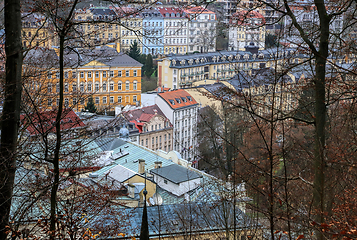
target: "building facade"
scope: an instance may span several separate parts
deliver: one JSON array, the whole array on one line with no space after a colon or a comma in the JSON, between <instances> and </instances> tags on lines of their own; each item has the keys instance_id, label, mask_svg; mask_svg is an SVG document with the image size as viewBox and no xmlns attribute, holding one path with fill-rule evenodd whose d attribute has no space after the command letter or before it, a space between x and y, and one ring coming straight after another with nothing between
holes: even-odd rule
<instances>
[{"instance_id":1,"label":"building facade","mask_svg":"<svg viewBox=\"0 0 357 240\"><path fill-rule=\"evenodd\" d=\"M188 53L199 52L216 52L216 33L217 21L216 16L214 12L202 7L198 6L199 7L194 7L188 8L184 10L189 20L187 33L188 35Z\"/></svg>"},{"instance_id":2,"label":"building facade","mask_svg":"<svg viewBox=\"0 0 357 240\"><path fill-rule=\"evenodd\" d=\"M244 51L246 46L253 45L259 47L259 50L265 50L265 33L266 35L265 26L265 19L263 15L256 11L246 11L242 10L232 15L229 24L229 50L235 50Z\"/></svg>"},{"instance_id":3,"label":"building facade","mask_svg":"<svg viewBox=\"0 0 357 240\"><path fill-rule=\"evenodd\" d=\"M135 105L139 105L141 100L141 70L142 64L122 53L118 53L114 48L104 47L88 50L82 50L79 52L66 52L65 57L64 82L63 90L64 94L64 105L77 111L83 110L90 98L92 98L98 111L112 111L115 106ZM24 69L28 72L34 71L34 68L29 64L39 58L44 58L48 62L52 60L54 64L45 69L35 69L39 71L36 75L27 78L25 87L38 98L42 97L40 105L46 108L54 108L58 106L59 102L59 94L60 88L59 83L60 73L55 63L58 61L58 56L51 50L34 49L24 61ZM47 58L46 55L51 55L51 58Z\"/></svg>"},{"instance_id":4,"label":"building facade","mask_svg":"<svg viewBox=\"0 0 357 240\"><path fill-rule=\"evenodd\" d=\"M181 154L182 158L192 161L194 160L196 152L196 142L197 118L198 104L189 93L182 89L171 91L158 94L157 98L155 100L156 104L171 122L173 125L173 149Z\"/></svg>"},{"instance_id":5,"label":"building facade","mask_svg":"<svg viewBox=\"0 0 357 240\"><path fill-rule=\"evenodd\" d=\"M154 105L128 111L122 113L122 116L129 122L135 124L135 126L139 131L139 144L154 151L159 150L159 149L167 152L171 151L173 147L172 142L173 127L170 121L164 114L157 105Z\"/></svg>"}]
</instances>

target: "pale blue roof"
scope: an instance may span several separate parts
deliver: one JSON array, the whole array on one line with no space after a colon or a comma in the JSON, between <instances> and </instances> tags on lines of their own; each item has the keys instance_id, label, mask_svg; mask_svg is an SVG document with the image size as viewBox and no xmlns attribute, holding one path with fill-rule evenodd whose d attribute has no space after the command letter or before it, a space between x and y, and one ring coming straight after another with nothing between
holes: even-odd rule
<instances>
[{"instance_id":1,"label":"pale blue roof","mask_svg":"<svg viewBox=\"0 0 357 240\"><path fill-rule=\"evenodd\" d=\"M139 170L139 164L138 159L142 159L145 160L145 169L150 170L155 168L155 162L160 161L162 162L162 167L168 166L174 164L171 160L166 159L159 156L154 152L148 149L129 142L115 149L111 149L114 151L113 155L120 152L120 150L129 153L128 155L122 156L114 161L112 165L104 167L96 172L99 176L105 173L112 168L119 164L133 171L138 172Z\"/></svg>"}]
</instances>

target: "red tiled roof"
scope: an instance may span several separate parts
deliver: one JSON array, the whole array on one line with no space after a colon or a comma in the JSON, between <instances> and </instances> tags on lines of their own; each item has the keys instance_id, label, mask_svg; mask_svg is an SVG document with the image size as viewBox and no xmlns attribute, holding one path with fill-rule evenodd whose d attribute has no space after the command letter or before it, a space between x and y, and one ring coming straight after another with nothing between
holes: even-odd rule
<instances>
[{"instance_id":1,"label":"red tiled roof","mask_svg":"<svg viewBox=\"0 0 357 240\"><path fill-rule=\"evenodd\" d=\"M146 122L150 121L151 119L155 114L163 116L166 118L166 117L162 112L159 107L155 104L155 105L144 107L140 109L131 110L129 111L123 112L124 117L130 122L135 124L136 128L138 129L141 134L142 131L142 127L145 123Z\"/></svg>"},{"instance_id":2,"label":"red tiled roof","mask_svg":"<svg viewBox=\"0 0 357 240\"><path fill-rule=\"evenodd\" d=\"M20 116L21 125L26 128L30 135L33 136L41 134L54 133L55 129L57 110L47 111L38 113L34 113L29 115L24 114ZM63 111L61 119L61 131L65 131L71 129L80 128L85 126L81 119L74 113L72 109L68 108Z\"/></svg>"},{"instance_id":3,"label":"red tiled roof","mask_svg":"<svg viewBox=\"0 0 357 240\"><path fill-rule=\"evenodd\" d=\"M206 8L200 6L196 6L194 7L189 7L184 10L186 13L191 14L202 14L200 13L209 14L215 14L214 12L209 10Z\"/></svg>"},{"instance_id":4,"label":"red tiled roof","mask_svg":"<svg viewBox=\"0 0 357 240\"><path fill-rule=\"evenodd\" d=\"M260 19L262 20L261 23L257 24L257 26L263 26L265 23L265 19L263 15L256 11L250 11L242 10L233 14L230 20L230 24L241 25L252 25L249 21L249 19Z\"/></svg>"},{"instance_id":5,"label":"red tiled roof","mask_svg":"<svg viewBox=\"0 0 357 240\"><path fill-rule=\"evenodd\" d=\"M180 89L176 90L162 93L159 93L158 96L159 96L165 100L172 109L178 109L184 107L198 104L196 101L189 93L182 89Z\"/></svg>"},{"instance_id":6,"label":"red tiled roof","mask_svg":"<svg viewBox=\"0 0 357 240\"><path fill-rule=\"evenodd\" d=\"M183 13L182 9L178 8L170 7L158 7L157 10L165 17L166 17L166 13L170 14L169 18L170 16L171 18L171 13L173 13L176 15L173 17L181 17L181 18L183 17ZM176 16L177 13L179 13L179 16Z\"/></svg>"},{"instance_id":7,"label":"red tiled roof","mask_svg":"<svg viewBox=\"0 0 357 240\"><path fill-rule=\"evenodd\" d=\"M139 119L140 122L146 122L150 121L150 120L154 115L155 114L150 114L142 113Z\"/></svg>"}]
</instances>

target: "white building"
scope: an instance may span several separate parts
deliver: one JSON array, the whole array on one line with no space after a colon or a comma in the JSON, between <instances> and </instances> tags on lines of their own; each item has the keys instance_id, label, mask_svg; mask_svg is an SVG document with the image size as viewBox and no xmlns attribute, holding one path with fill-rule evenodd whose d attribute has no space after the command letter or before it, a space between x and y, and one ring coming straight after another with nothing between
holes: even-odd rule
<instances>
[{"instance_id":1,"label":"white building","mask_svg":"<svg viewBox=\"0 0 357 240\"><path fill-rule=\"evenodd\" d=\"M189 93L182 89L171 91L157 94L159 96L154 100L157 105L170 121L173 125L173 150L179 152L184 159L190 160L194 160L195 154L196 145L197 139L196 141L197 118L198 104L195 100Z\"/></svg>"},{"instance_id":2,"label":"white building","mask_svg":"<svg viewBox=\"0 0 357 240\"><path fill-rule=\"evenodd\" d=\"M199 6L188 8L184 10L189 19L188 28L188 53L199 52L216 52L216 30L217 24L216 15L214 12Z\"/></svg>"},{"instance_id":3,"label":"white building","mask_svg":"<svg viewBox=\"0 0 357 240\"><path fill-rule=\"evenodd\" d=\"M231 18L229 25L229 50L235 50L244 51L246 46L251 45L252 42L254 46L258 46L260 51L265 49L265 20L264 16L256 11L250 11L250 12L242 10L234 14Z\"/></svg>"}]
</instances>

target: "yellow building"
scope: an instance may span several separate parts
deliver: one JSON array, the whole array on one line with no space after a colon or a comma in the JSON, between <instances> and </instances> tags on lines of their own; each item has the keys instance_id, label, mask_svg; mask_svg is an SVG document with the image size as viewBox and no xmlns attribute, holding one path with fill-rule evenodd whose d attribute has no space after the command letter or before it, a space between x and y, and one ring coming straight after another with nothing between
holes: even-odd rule
<instances>
[{"instance_id":1,"label":"yellow building","mask_svg":"<svg viewBox=\"0 0 357 240\"><path fill-rule=\"evenodd\" d=\"M78 111L84 110L85 106L90 98L92 98L98 111L112 111L115 106L136 105L140 104L141 98L141 70L142 64L122 53L118 53L115 49L106 46L90 50L82 50L78 53L70 52L65 55L64 86L64 105ZM36 49L28 56L33 58L25 60L25 68L27 77L25 82L26 88L31 91L32 95L37 95L32 98L38 98L38 104L44 108L55 108L59 103L59 82L60 74L58 70L57 56L52 49L45 52L41 49ZM42 68L42 73L33 74L33 68L29 64L35 60L35 56L46 59L47 65ZM53 65L48 64L52 59ZM51 58L46 56L51 54Z\"/></svg>"},{"instance_id":2,"label":"yellow building","mask_svg":"<svg viewBox=\"0 0 357 240\"><path fill-rule=\"evenodd\" d=\"M22 13L22 38L23 46L29 48L38 47L42 47L49 48L53 45L55 45L55 42L53 30L50 25L46 20L46 19L42 14L36 13Z\"/></svg>"},{"instance_id":3,"label":"yellow building","mask_svg":"<svg viewBox=\"0 0 357 240\"><path fill-rule=\"evenodd\" d=\"M118 18L116 13L113 9L106 7L92 7L87 9L78 9L75 14L75 18L78 23L83 23L77 26L77 32L78 38L76 38L74 45L79 46L92 46L97 45L110 44L114 46L120 52L120 26Z\"/></svg>"}]
</instances>

